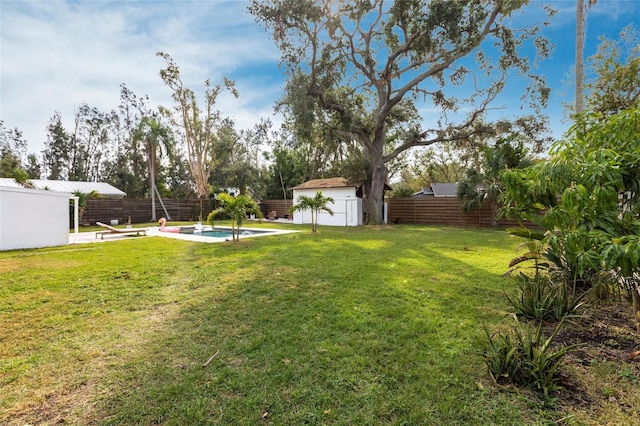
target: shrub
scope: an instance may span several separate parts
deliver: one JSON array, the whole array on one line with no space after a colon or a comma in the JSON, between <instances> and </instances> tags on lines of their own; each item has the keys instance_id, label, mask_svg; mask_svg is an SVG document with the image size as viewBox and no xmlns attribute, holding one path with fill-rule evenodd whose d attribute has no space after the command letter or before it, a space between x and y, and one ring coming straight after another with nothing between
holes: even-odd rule
<instances>
[{"instance_id":1,"label":"shrub","mask_svg":"<svg viewBox=\"0 0 640 426\"><path fill-rule=\"evenodd\" d=\"M541 274L536 274L533 278L520 272L518 279L519 297L514 297L506 296L508 300L514 308L517 316L529 319L559 321L563 318L579 316L584 307L584 299L587 292L578 293L575 288L570 289L568 285L564 282L554 282L548 276Z\"/></svg>"},{"instance_id":2,"label":"shrub","mask_svg":"<svg viewBox=\"0 0 640 426\"><path fill-rule=\"evenodd\" d=\"M390 194L390 198L394 198L408 197L413 196L411 195L417 191L408 184L403 182L394 186L393 190Z\"/></svg>"},{"instance_id":3,"label":"shrub","mask_svg":"<svg viewBox=\"0 0 640 426\"><path fill-rule=\"evenodd\" d=\"M542 331L542 320L533 332L529 327L525 330L518 326L514 326L511 332L503 334L497 333L492 335L485 329L488 340L488 347L483 354L484 360L491 376L496 383L508 383L518 386L522 386L542 394L549 400L552 393L560 389L558 373L562 358L577 346L561 346L554 350L551 346L564 321L564 317L558 324L551 336L545 340Z\"/></svg>"}]
</instances>

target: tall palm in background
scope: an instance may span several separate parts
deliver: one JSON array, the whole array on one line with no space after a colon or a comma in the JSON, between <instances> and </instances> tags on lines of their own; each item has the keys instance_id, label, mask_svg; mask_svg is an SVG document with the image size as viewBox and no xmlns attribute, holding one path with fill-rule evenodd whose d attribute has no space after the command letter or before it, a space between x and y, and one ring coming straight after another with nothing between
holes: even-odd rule
<instances>
[{"instance_id":1,"label":"tall palm in background","mask_svg":"<svg viewBox=\"0 0 640 426\"><path fill-rule=\"evenodd\" d=\"M317 227L318 212L321 210L325 211L333 216L333 211L326 205L329 203L333 203L334 199L330 197L325 197L321 191L317 191L314 197L300 195L295 203L289 210L290 213L297 211L311 210L312 228L312 232L316 233Z\"/></svg>"},{"instance_id":2,"label":"tall palm in background","mask_svg":"<svg viewBox=\"0 0 640 426\"><path fill-rule=\"evenodd\" d=\"M575 78L575 108L574 113L578 114L584 111L584 81L585 77L584 72L584 46L585 32L586 10L596 4L597 0L576 0L576 49Z\"/></svg>"},{"instance_id":3,"label":"tall palm in background","mask_svg":"<svg viewBox=\"0 0 640 426\"><path fill-rule=\"evenodd\" d=\"M135 139L143 143L143 147L147 160L149 187L150 196L152 201L152 214L151 221L157 221L155 205L156 187L156 181L158 174L160 164L159 157L162 153L162 149L167 154L172 148L172 136L170 130L160 122L157 118L147 116L142 119L134 135Z\"/></svg>"}]
</instances>

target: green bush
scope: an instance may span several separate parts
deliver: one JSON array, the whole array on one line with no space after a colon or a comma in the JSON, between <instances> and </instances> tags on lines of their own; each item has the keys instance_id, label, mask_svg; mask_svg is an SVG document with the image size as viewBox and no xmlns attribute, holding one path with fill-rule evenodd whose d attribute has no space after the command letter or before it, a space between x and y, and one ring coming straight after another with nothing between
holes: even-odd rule
<instances>
[{"instance_id":1,"label":"green bush","mask_svg":"<svg viewBox=\"0 0 640 426\"><path fill-rule=\"evenodd\" d=\"M418 192L408 184L406 183L399 183L401 184L394 185L394 188L390 195L391 198L395 198L408 197L412 196L413 193Z\"/></svg>"},{"instance_id":2,"label":"green bush","mask_svg":"<svg viewBox=\"0 0 640 426\"><path fill-rule=\"evenodd\" d=\"M520 273L518 277L518 282L519 297L514 297L506 296L508 300L514 308L517 316L529 319L558 321L567 316L572 317L580 315L584 307L584 299L587 293L585 292L578 294L575 288L570 289L564 281L556 282L552 281L548 276L541 274L537 274L533 277Z\"/></svg>"},{"instance_id":3,"label":"green bush","mask_svg":"<svg viewBox=\"0 0 640 426\"><path fill-rule=\"evenodd\" d=\"M563 357L577 346L561 346L554 350L551 346L564 321L564 317L558 324L552 335L545 340L542 331L542 321L534 331L529 328L523 329L519 326L515 326L510 333L501 334L497 333L492 335L485 329L488 340L488 346L483 355L490 374L496 383L508 383L518 386L523 386L544 395L547 399L551 399L551 394L561 388L559 382L558 371Z\"/></svg>"}]
</instances>

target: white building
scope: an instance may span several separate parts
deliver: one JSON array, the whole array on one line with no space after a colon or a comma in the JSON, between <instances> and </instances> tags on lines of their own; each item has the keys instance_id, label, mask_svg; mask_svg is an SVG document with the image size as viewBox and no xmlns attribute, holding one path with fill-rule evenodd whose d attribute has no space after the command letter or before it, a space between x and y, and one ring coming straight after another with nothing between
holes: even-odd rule
<instances>
[{"instance_id":1,"label":"white building","mask_svg":"<svg viewBox=\"0 0 640 426\"><path fill-rule=\"evenodd\" d=\"M106 183L100 182L91 182L44 180L33 179L29 181L35 189L25 188L12 178L0 178L0 250L24 249L63 245L69 244L70 212L70 200L73 200L74 234L78 235L78 197L74 196L74 192L88 193L95 191L104 197L116 197L121 198L127 195L124 192Z\"/></svg>"},{"instance_id":2,"label":"white building","mask_svg":"<svg viewBox=\"0 0 640 426\"><path fill-rule=\"evenodd\" d=\"M0 186L0 250L8 250L65 245L69 243L69 200L73 195L69 193Z\"/></svg>"},{"instance_id":3,"label":"white building","mask_svg":"<svg viewBox=\"0 0 640 426\"><path fill-rule=\"evenodd\" d=\"M318 212L318 225L339 226L359 226L363 224L364 213L363 208L362 187L362 183L351 183L345 178L338 177L336 178L310 180L293 188L293 202L296 203L299 196L302 195L313 198L317 191L321 191L323 196L332 198L335 202L326 204L333 212L333 216L325 211ZM295 212L293 220L295 224L311 224L311 211L307 211ZM386 222L386 202L384 217Z\"/></svg>"},{"instance_id":4,"label":"white building","mask_svg":"<svg viewBox=\"0 0 640 426\"><path fill-rule=\"evenodd\" d=\"M99 193L101 197L114 197L121 198L127 195L122 191L109 184L101 182L68 181L54 180L30 179L29 181L35 189L46 190L57 192L73 193L78 192L89 194L93 191ZM0 186L8 187L23 188L21 184L17 183L14 178L0 178Z\"/></svg>"}]
</instances>

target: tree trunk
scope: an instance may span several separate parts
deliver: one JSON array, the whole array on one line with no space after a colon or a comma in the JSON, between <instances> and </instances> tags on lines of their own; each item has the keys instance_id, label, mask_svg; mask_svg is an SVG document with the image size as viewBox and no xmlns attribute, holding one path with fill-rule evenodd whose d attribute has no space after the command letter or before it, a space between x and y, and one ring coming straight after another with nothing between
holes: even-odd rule
<instances>
[{"instance_id":1,"label":"tree trunk","mask_svg":"<svg viewBox=\"0 0 640 426\"><path fill-rule=\"evenodd\" d=\"M584 41L585 7L584 0L576 0L577 5L576 14L576 40L575 87L575 113L578 114L584 111Z\"/></svg>"},{"instance_id":2,"label":"tree trunk","mask_svg":"<svg viewBox=\"0 0 640 426\"><path fill-rule=\"evenodd\" d=\"M312 229L312 233L315 233L317 229L317 225L318 211L314 209L311 209L311 215Z\"/></svg>"},{"instance_id":3,"label":"tree trunk","mask_svg":"<svg viewBox=\"0 0 640 426\"><path fill-rule=\"evenodd\" d=\"M287 199L286 190L282 175L280 171L278 171L280 179L280 181L283 193L283 199L285 200Z\"/></svg>"},{"instance_id":4,"label":"tree trunk","mask_svg":"<svg viewBox=\"0 0 640 426\"><path fill-rule=\"evenodd\" d=\"M154 172L155 172L153 164L150 158L149 163L149 182L151 201L151 220L155 223L157 220L156 214L155 197L155 185Z\"/></svg>"},{"instance_id":5,"label":"tree trunk","mask_svg":"<svg viewBox=\"0 0 640 426\"><path fill-rule=\"evenodd\" d=\"M494 228L499 226L499 222L497 219L498 210L498 206L496 201L491 201L491 212L492 210L491 224ZM482 203L479 207L479 210L482 210Z\"/></svg>"},{"instance_id":6,"label":"tree trunk","mask_svg":"<svg viewBox=\"0 0 640 426\"><path fill-rule=\"evenodd\" d=\"M384 205L384 191L388 173L387 167L381 156L371 159L368 182L365 183L364 193L365 197L364 203L365 207L365 224L370 225L378 225L383 223L384 217L383 213Z\"/></svg>"},{"instance_id":7,"label":"tree trunk","mask_svg":"<svg viewBox=\"0 0 640 426\"><path fill-rule=\"evenodd\" d=\"M634 286L631 291L632 297L632 303L634 316L634 320L636 328L636 332L640 334L640 288Z\"/></svg>"}]
</instances>

